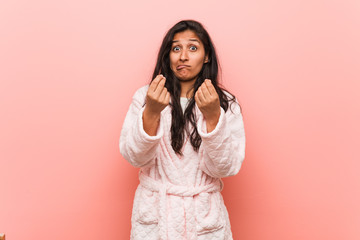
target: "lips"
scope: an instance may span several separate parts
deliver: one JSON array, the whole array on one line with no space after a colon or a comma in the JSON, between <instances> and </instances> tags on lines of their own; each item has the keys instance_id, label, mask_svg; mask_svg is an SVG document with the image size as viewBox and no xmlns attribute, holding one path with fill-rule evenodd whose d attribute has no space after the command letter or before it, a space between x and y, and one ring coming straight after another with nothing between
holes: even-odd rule
<instances>
[{"instance_id":1,"label":"lips","mask_svg":"<svg viewBox=\"0 0 360 240\"><path fill-rule=\"evenodd\" d=\"M180 70L187 67L191 67L188 65L179 65L175 68L178 70Z\"/></svg>"}]
</instances>

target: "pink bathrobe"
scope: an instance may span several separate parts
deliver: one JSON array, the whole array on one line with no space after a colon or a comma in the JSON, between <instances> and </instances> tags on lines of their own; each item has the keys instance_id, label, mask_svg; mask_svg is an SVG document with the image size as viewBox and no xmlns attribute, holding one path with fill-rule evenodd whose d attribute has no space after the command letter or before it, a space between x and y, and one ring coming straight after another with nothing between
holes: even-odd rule
<instances>
[{"instance_id":1,"label":"pink bathrobe","mask_svg":"<svg viewBox=\"0 0 360 240\"><path fill-rule=\"evenodd\" d=\"M194 151L190 142L186 136L183 148L183 157L176 154L171 146L171 107L167 106L161 113L160 124L156 136L149 136L143 129L142 117L148 85L138 89L134 95L123 125L120 138L120 151L124 158L132 165L140 168L139 175L140 183L135 193L132 215L131 240L184 240L231 240L232 236L228 214L221 193L223 186L221 178L237 174L245 157L245 135L242 115L238 104L232 103L226 113L221 107L221 114L216 128L208 134L206 130L206 123L198 107L195 107L198 132L202 139L202 143L198 152Z\"/></svg>"}]
</instances>

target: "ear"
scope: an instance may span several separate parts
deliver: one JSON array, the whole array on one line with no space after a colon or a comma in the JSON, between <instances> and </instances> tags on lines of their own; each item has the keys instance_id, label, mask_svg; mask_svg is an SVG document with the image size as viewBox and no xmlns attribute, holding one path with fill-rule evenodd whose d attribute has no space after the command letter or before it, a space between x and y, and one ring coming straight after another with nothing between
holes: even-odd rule
<instances>
[{"instance_id":1,"label":"ear","mask_svg":"<svg viewBox=\"0 0 360 240\"><path fill-rule=\"evenodd\" d=\"M209 62L208 55L206 55L204 61L204 63L208 63Z\"/></svg>"}]
</instances>

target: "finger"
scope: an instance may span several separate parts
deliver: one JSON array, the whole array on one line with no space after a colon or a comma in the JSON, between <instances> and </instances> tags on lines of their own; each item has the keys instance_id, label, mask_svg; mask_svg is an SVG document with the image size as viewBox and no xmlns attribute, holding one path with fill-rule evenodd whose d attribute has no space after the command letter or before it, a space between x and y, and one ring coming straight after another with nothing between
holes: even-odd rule
<instances>
[{"instance_id":1,"label":"finger","mask_svg":"<svg viewBox=\"0 0 360 240\"><path fill-rule=\"evenodd\" d=\"M158 75L157 75L151 83L149 87L150 90L154 92L156 89L160 81L163 76L160 74Z\"/></svg>"},{"instance_id":2,"label":"finger","mask_svg":"<svg viewBox=\"0 0 360 240\"><path fill-rule=\"evenodd\" d=\"M207 88L208 89L210 94L213 95L217 94L216 90L212 83L210 82L212 81L207 79L208 81L205 80L205 81Z\"/></svg>"},{"instance_id":3,"label":"finger","mask_svg":"<svg viewBox=\"0 0 360 240\"><path fill-rule=\"evenodd\" d=\"M200 86L197 92L198 98L200 102L200 103L204 103L205 102L205 98L203 92L202 93L202 89Z\"/></svg>"},{"instance_id":4,"label":"finger","mask_svg":"<svg viewBox=\"0 0 360 240\"><path fill-rule=\"evenodd\" d=\"M159 82L154 92L154 93L156 96L160 96L161 93L164 88L165 84L165 80L166 81L164 77L162 77L159 81Z\"/></svg>"},{"instance_id":5,"label":"finger","mask_svg":"<svg viewBox=\"0 0 360 240\"><path fill-rule=\"evenodd\" d=\"M154 92L159 82L161 76L159 75L157 75L150 84L149 89L149 91Z\"/></svg>"},{"instance_id":6,"label":"finger","mask_svg":"<svg viewBox=\"0 0 360 240\"><path fill-rule=\"evenodd\" d=\"M165 103L168 105L170 101L170 97L171 97L169 92L167 92L166 95L165 99Z\"/></svg>"},{"instance_id":7,"label":"finger","mask_svg":"<svg viewBox=\"0 0 360 240\"><path fill-rule=\"evenodd\" d=\"M201 91L203 95L205 101L206 100L208 99L211 98L211 95L207 87L205 81L201 86Z\"/></svg>"},{"instance_id":8,"label":"finger","mask_svg":"<svg viewBox=\"0 0 360 240\"><path fill-rule=\"evenodd\" d=\"M168 91L167 92L167 88L164 87L161 92L159 97L159 101L162 102L164 102L166 95Z\"/></svg>"},{"instance_id":9,"label":"finger","mask_svg":"<svg viewBox=\"0 0 360 240\"><path fill-rule=\"evenodd\" d=\"M201 103L198 96L198 92L196 92L194 97L195 99L195 101L199 108L201 105Z\"/></svg>"}]
</instances>

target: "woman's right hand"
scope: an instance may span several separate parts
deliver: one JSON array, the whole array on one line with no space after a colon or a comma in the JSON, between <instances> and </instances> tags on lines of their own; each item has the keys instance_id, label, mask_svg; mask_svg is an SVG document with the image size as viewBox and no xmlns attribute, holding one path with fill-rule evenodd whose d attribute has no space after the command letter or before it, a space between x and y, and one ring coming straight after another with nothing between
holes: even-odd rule
<instances>
[{"instance_id":1,"label":"woman's right hand","mask_svg":"<svg viewBox=\"0 0 360 240\"><path fill-rule=\"evenodd\" d=\"M155 136L159 125L161 111L169 104L170 100L170 94L164 86L166 81L165 77L161 74L156 76L156 77L151 83L147 92L146 99L146 103L145 108L143 114L143 127L146 133L151 136Z\"/></svg>"},{"instance_id":2,"label":"woman's right hand","mask_svg":"<svg viewBox=\"0 0 360 240\"><path fill-rule=\"evenodd\" d=\"M147 114L154 116L158 116L163 109L169 104L170 100L170 94L167 90L165 86L166 78L161 74L160 74L156 76L156 77L151 83L147 92L146 99L146 103L144 111Z\"/></svg>"}]
</instances>

